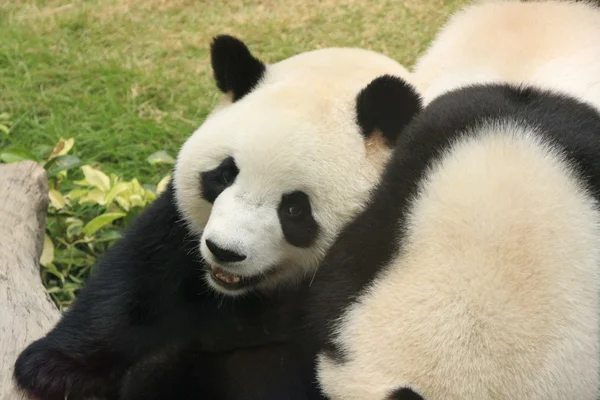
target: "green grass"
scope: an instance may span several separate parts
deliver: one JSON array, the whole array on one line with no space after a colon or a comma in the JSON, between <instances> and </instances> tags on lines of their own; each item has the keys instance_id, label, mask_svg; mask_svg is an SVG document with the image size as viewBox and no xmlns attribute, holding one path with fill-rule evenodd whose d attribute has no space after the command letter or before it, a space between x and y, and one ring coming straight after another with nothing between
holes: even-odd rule
<instances>
[{"instance_id":1,"label":"green grass","mask_svg":"<svg viewBox=\"0 0 600 400\"><path fill-rule=\"evenodd\" d=\"M274 62L303 51L332 46L356 46L382 52L409 66L426 47L448 15L468 0L221 0L78 0L0 0L0 113L9 112L13 124L9 135L0 136L0 146L15 145L26 147L39 156L46 155L60 137L75 137L74 153L87 162L91 161L106 171L118 173L126 178L138 177L142 183L155 183L168 171L168 166L147 164L146 157L156 151L165 150L174 155L187 136L200 125L217 98L217 91L212 80L208 57L208 46L212 37L220 33L230 33L244 40L259 57L268 62Z\"/></svg>"}]
</instances>

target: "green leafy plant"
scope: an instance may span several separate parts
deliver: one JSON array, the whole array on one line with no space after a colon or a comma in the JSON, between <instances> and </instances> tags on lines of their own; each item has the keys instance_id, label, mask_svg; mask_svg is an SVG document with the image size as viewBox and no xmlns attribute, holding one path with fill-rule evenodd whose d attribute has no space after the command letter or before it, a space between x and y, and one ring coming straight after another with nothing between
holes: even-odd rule
<instances>
[{"instance_id":1,"label":"green leafy plant","mask_svg":"<svg viewBox=\"0 0 600 400\"><path fill-rule=\"evenodd\" d=\"M166 189L170 175L165 176L156 186L141 185L137 179L126 181L114 174L107 175L99 169L87 164L82 165L81 159L69 153L74 145L74 139L61 139L47 158L40 160L24 149L11 147L0 152L0 160L7 162L14 162L28 159L40 162L45 168L49 181L49 205L43 252L40 260L42 281L53 299L61 310L68 308L90 272L98 257L120 237L123 228L156 198L158 194ZM174 159L164 152L158 152L148 158L149 163L173 163Z\"/></svg>"},{"instance_id":2,"label":"green leafy plant","mask_svg":"<svg viewBox=\"0 0 600 400\"><path fill-rule=\"evenodd\" d=\"M10 115L7 113L0 113L0 135L4 134L5 135L9 135L10 131L11 122L10 119Z\"/></svg>"}]
</instances>

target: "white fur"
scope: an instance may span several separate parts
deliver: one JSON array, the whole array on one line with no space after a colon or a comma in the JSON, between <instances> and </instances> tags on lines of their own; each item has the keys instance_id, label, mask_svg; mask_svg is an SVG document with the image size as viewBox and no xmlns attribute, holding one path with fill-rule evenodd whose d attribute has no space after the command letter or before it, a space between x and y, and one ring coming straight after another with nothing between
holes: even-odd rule
<instances>
[{"instance_id":1,"label":"white fur","mask_svg":"<svg viewBox=\"0 0 600 400\"><path fill-rule=\"evenodd\" d=\"M362 208L369 191L377 181L384 161L389 155L390 149L375 146L374 152L367 146L355 121L355 99L360 90L379 75L390 74L408 79L408 71L396 62L380 54L360 49L331 48L304 53L268 66L265 77L252 92L233 104L225 102L214 111L184 145L179 153L174 176L177 202L191 228L201 236L201 253L211 264L218 264L203 241L209 238L225 248L247 255L247 259L236 264L232 272L238 275L253 276L278 267L280 273L267 282L268 287L312 273L342 226ZM296 248L285 241L277 215L277 208L283 193L300 190L309 194L313 215L321 228L316 244L306 249ZM220 195L212 206L200 196L199 173L215 168L228 155L233 156L240 170L235 182ZM215 289L227 293L223 288L212 285Z\"/></svg>"},{"instance_id":2,"label":"white fur","mask_svg":"<svg viewBox=\"0 0 600 400\"><path fill-rule=\"evenodd\" d=\"M479 2L456 13L443 28L427 51L418 61L414 69L415 82L426 103L448 90L474 83L528 83L570 94L600 108L600 23L600 9L584 2L571 3L565 0L530 2L512 0Z\"/></svg>"},{"instance_id":3,"label":"white fur","mask_svg":"<svg viewBox=\"0 0 600 400\"><path fill-rule=\"evenodd\" d=\"M596 400L599 395L599 301L598 268L600 261L600 216L595 202L582 186L561 154L540 140L532 130L510 124L482 127L484 137L459 140L428 172L411 207L407 232L400 251L383 274L377 278L355 305L343 315L337 340L349 357L349 363L337 364L324 356L319 357L318 375L323 388L332 400L383 400L392 390L407 385L428 400L477 400L508 399L531 400Z\"/></svg>"}]
</instances>

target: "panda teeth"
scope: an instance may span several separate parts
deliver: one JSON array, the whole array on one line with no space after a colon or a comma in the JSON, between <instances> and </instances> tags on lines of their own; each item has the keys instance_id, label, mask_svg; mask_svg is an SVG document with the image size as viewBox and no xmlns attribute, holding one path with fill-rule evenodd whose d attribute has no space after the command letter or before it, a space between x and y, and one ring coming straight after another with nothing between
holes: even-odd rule
<instances>
[{"instance_id":1,"label":"panda teeth","mask_svg":"<svg viewBox=\"0 0 600 400\"><path fill-rule=\"evenodd\" d=\"M227 283L232 284L236 284L240 282L241 278L237 276L225 273L225 272L219 269L214 268L213 271L213 275L220 280Z\"/></svg>"}]
</instances>

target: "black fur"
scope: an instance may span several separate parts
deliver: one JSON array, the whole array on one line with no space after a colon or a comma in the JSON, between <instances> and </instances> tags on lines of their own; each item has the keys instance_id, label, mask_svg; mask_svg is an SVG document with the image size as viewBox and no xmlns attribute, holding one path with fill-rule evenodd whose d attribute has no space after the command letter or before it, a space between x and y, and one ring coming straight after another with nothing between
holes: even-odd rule
<instances>
[{"instance_id":1,"label":"black fur","mask_svg":"<svg viewBox=\"0 0 600 400\"><path fill-rule=\"evenodd\" d=\"M303 288L263 296L256 294L239 299L222 299L207 287L203 277L205 266L198 253L198 240L186 229L174 204L173 187L169 187L132 225L125 236L106 252L71 308L47 336L33 343L20 354L15 366L15 378L20 387L44 400L62 400L67 392L73 400L95 395L117 400L121 380L126 371L133 366L134 374L129 376L127 387L152 387L156 394L175 389L170 385L160 391L161 376L177 381L187 377L198 377L210 370L210 378L187 382L178 389L180 397L165 396L159 398L197 398L202 393L211 393L210 399L275 399L286 398L309 399L314 388L309 361L304 362L292 340L298 319L296 313ZM150 374L152 382L146 380L135 365L178 344L184 350L155 368ZM123 400L139 398L135 391L129 390ZM287 365L294 373L279 372L283 365Z\"/></svg>"},{"instance_id":2,"label":"black fur","mask_svg":"<svg viewBox=\"0 0 600 400\"><path fill-rule=\"evenodd\" d=\"M357 121L366 140L377 131L381 132L389 146L393 146L403 128L422 108L422 101L419 95L413 87L400 78L389 75L385 75L375 79L358 94L356 105Z\"/></svg>"},{"instance_id":3,"label":"black fur","mask_svg":"<svg viewBox=\"0 0 600 400\"><path fill-rule=\"evenodd\" d=\"M441 96L432 102L408 125L398 140L397 146L378 187L366 209L344 229L326 256L312 284L307 304L308 323L314 331L306 338L314 341L312 351L323 351L342 364L346 357L342 349L332 341L337 326L335 322L387 265L399 250L405 234L407 210L427 169L459 135L477 134L476 127L483 122L515 121L518 125L536 128L544 139L563 149L573 167L579 172L583 185L587 185L596 198L600 198L600 115L592 107L565 96L528 88L522 88L505 85L481 85L454 91Z\"/></svg>"},{"instance_id":4,"label":"black fur","mask_svg":"<svg viewBox=\"0 0 600 400\"><path fill-rule=\"evenodd\" d=\"M175 204L173 185L168 188L133 224L124 236L105 253L71 308L49 334L32 344L21 353L15 365L15 379L21 388L43 400L62 400L68 392L70 400L96 396L116 400L181 398L242 399L320 399L313 374L311 353L303 351L298 340L302 334L300 312L308 282L295 289L288 288L267 295L249 294L237 299L221 298L205 284L204 275L207 268L198 251L199 239L188 230ZM283 196L278 212L283 213L292 205L300 205L303 213L290 212L282 227L289 242L301 247L309 245L319 233L308 197L300 191ZM216 169L200 174L198 195L213 203L221 192L235 180L238 170L234 158L228 157ZM227 61L237 52L225 51L237 48L234 38L221 37L213 47L213 59L219 66L214 69L223 91L231 85ZM389 137L395 125L378 119L392 118L384 113L376 113L368 118L377 129L384 129ZM248 70L236 64L245 73L252 69L252 61ZM375 96L378 102L386 99Z\"/></svg>"},{"instance_id":5,"label":"black fur","mask_svg":"<svg viewBox=\"0 0 600 400\"><path fill-rule=\"evenodd\" d=\"M392 393L388 398L387 400L425 400L424 398L412 390L408 388L400 388Z\"/></svg>"},{"instance_id":6,"label":"black fur","mask_svg":"<svg viewBox=\"0 0 600 400\"><path fill-rule=\"evenodd\" d=\"M220 35L214 38L211 47L211 62L215 80L219 89L224 93L232 93L232 101L237 101L252 91L262 78L266 70L265 64L253 56L245 44L237 38L227 35Z\"/></svg>"},{"instance_id":7,"label":"black fur","mask_svg":"<svg viewBox=\"0 0 600 400\"><path fill-rule=\"evenodd\" d=\"M223 190L225 189L233 183L239 172L238 168L233 157L226 157L217 167L211 170L202 172L200 175L200 191L199 195L212 204Z\"/></svg>"},{"instance_id":8,"label":"black fur","mask_svg":"<svg viewBox=\"0 0 600 400\"><path fill-rule=\"evenodd\" d=\"M302 354L298 347L294 348L285 343L274 343L266 347L250 347L227 353L189 353L189 349L181 349L156 357L150 357L148 361L142 362L130 371L124 382L122 394L122 398L127 400L206 399L242 399L246 400L281 399L300 400L321 398L316 385L306 385L314 379L312 371L304 367L311 364L307 354ZM268 379L264 373L268 367L269 371Z\"/></svg>"},{"instance_id":9,"label":"black fur","mask_svg":"<svg viewBox=\"0 0 600 400\"><path fill-rule=\"evenodd\" d=\"M297 191L283 195L278 208L278 215L283 234L287 242L294 246L304 248L311 246L317 238L319 230L319 226L313 216L309 198L303 191ZM290 215L288 211L291 206L300 208L301 212L297 215Z\"/></svg>"}]
</instances>

